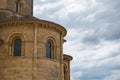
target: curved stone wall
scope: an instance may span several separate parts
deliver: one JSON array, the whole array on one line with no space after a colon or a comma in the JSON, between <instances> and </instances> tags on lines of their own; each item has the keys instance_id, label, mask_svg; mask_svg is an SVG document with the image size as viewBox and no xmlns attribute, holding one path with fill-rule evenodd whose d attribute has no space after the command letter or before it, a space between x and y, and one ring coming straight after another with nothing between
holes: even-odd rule
<instances>
[{"instance_id":1,"label":"curved stone wall","mask_svg":"<svg viewBox=\"0 0 120 80\"><path fill-rule=\"evenodd\" d=\"M35 18L31 19L26 19L21 18L23 19L16 19L0 21L0 80L70 80L70 61L73 58L67 55L63 55L63 44L65 40L63 39L65 36L67 32L65 28L60 25L55 23L42 20L39 20ZM21 56L14 56L14 40L19 37L19 38L22 43L21 50ZM47 58L46 55L46 44L49 40L52 44L52 47L51 58Z\"/></svg>"},{"instance_id":2,"label":"curved stone wall","mask_svg":"<svg viewBox=\"0 0 120 80\"><path fill-rule=\"evenodd\" d=\"M12 45L12 41L14 37L19 36L22 40L22 56L27 57L35 57L44 58L46 57L45 52L46 54L45 49L45 47L47 40L52 40L52 41L54 44L53 51L54 49L53 54L54 52L53 57L53 59L58 60L62 59L62 55L63 51L62 50L63 38L66 34L66 29L61 26L57 24L50 22L41 20L33 19L23 20L25 19L19 19L17 20L11 20L0 22L0 36L4 42L4 54L1 56L0 57L4 58L5 57L11 57L13 56Z\"/></svg>"},{"instance_id":3,"label":"curved stone wall","mask_svg":"<svg viewBox=\"0 0 120 80\"><path fill-rule=\"evenodd\" d=\"M17 57L15 58L10 58L0 59L0 80L60 80L60 63L57 61L53 61L45 59L33 58L23 58Z\"/></svg>"}]
</instances>

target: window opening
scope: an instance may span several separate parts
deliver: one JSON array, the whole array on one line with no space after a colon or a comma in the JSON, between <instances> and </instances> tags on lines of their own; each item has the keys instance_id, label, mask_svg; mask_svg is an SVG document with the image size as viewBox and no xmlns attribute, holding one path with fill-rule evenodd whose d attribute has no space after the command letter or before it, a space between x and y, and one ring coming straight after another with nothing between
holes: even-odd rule
<instances>
[{"instance_id":1,"label":"window opening","mask_svg":"<svg viewBox=\"0 0 120 80\"><path fill-rule=\"evenodd\" d=\"M15 39L14 42L14 56L21 56L21 49L22 43L20 39Z\"/></svg>"},{"instance_id":2,"label":"window opening","mask_svg":"<svg viewBox=\"0 0 120 80\"><path fill-rule=\"evenodd\" d=\"M16 13L20 12L19 11L19 2L16 2Z\"/></svg>"},{"instance_id":3,"label":"window opening","mask_svg":"<svg viewBox=\"0 0 120 80\"><path fill-rule=\"evenodd\" d=\"M47 58L51 58L51 56L52 46L50 42L48 41L46 45L46 56Z\"/></svg>"},{"instance_id":4,"label":"window opening","mask_svg":"<svg viewBox=\"0 0 120 80\"><path fill-rule=\"evenodd\" d=\"M66 80L66 69L64 65L64 80Z\"/></svg>"}]
</instances>

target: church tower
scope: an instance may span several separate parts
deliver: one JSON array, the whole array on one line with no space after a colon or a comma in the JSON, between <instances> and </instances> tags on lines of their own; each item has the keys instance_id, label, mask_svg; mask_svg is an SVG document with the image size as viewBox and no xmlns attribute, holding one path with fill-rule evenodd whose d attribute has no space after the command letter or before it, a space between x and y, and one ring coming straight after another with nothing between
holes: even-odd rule
<instances>
[{"instance_id":1,"label":"church tower","mask_svg":"<svg viewBox=\"0 0 120 80\"><path fill-rule=\"evenodd\" d=\"M0 0L0 18L3 19L7 18L20 17L32 17L33 15L33 0Z\"/></svg>"},{"instance_id":2,"label":"church tower","mask_svg":"<svg viewBox=\"0 0 120 80\"><path fill-rule=\"evenodd\" d=\"M62 26L53 22L42 20L34 17L33 14L33 0L0 0L0 80L70 80L70 62L72 59L72 57L63 53L63 43L67 40L64 40L64 38L67 32L66 29Z\"/></svg>"}]
</instances>

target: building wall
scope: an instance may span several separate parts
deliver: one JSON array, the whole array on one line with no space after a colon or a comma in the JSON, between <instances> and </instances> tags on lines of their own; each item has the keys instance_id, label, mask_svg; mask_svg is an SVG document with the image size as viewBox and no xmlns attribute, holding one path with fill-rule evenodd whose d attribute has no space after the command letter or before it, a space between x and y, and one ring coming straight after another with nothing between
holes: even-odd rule
<instances>
[{"instance_id":1,"label":"building wall","mask_svg":"<svg viewBox=\"0 0 120 80\"><path fill-rule=\"evenodd\" d=\"M65 57L64 59L63 50L63 45L64 41L63 39L66 34L66 29L61 26L57 24L50 22L41 20L33 19L20 19L18 20L9 20L1 22L0 23L0 40L4 42L1 42L0 45L0 80L23 80L65 80L64 75L65 77L64 70L64 64L67 59ZM21 37L22 41L22 55L20 56L16 56L16 58L13 54L13 41L14 37ZM46 44L48 40L52 40L54 45L53 47L53 51L52 58L46 58ZM66 77L69 77L68 72ZM68 66L68 64L65 64L65 66ZM69 78L66 79L69 80ZM70 61L69 59L68 62Z\"/></svg>"},{"instance_id":2,"label":"building wall","mask_svg":"<svg viewBox=\"0 0 120 80\"><path fill-rule=\"evenodd\" d=\"M19 12L17 13L24 15L25 16L29 16L29 17L33 15L33 0L10 0L6 2L7 4L7 9L12 11L15 12L16 12L16 2L18 2L19 10Z\"/></svg>"},{"instance_id":3,"label":"building wall","mask_svg":"<svg viewBox=\"0 0 120 80\"><path fill-rule=\"evenodd\" d=\"M0 59L0 80L60 80L60 63L56 61L47 60L47 59L31 58L6 58L4 59Z\"/></svg>"},{"instance_id":4,"label":"building wall","mask_svg":"<svg viewBox=\"0 0 120 80\"><path fill-rule=\"evenodd\" d=\"M63 38L63 34L65 35L66 32L64 30L64 32L60 34L60 30L57 31L57 28L63 30L65 29L63 28L62 28L56 25L49 23L38 21L39 22L38 25L36 20L35 24L34 26L34 21L30 20L16 20L14 21L9 21L2 24L1 25L0 30L0 34L1 38L3 38L5 44L4 46L5 52L4 56L9 57L7 56L12 56L12 51L10 49L12 44L12 40L15 36L19 36L21 37L23 41L23 45L21 45L25 47L21 50L23 50L23 54L25 54L22 56L30 57L34 57L34 49L35 33L35 27L37 27L37 46L36 44L37 48L37 57L42 57L40 58L46 57L45 52L46 54L45 49L45 47L47 40L51 39L52 41L53 39L54 45L54 51L55 59L60 60L61 55L63 50L62 51ZM5 25L8 25L6 27ZM56 31L55 29L56 27ZM62 39L61 37L62 35Z\"/></svg>"},{"instance_id":5,"label":"building wall","mask_svg":"<svg viewBox=\"0 0 120 80\"><path fill-rule=\"evenodd\" d=\"M7 17L7 19L10 18L15 18L24 17L28 18L29 17L33 17L33 0L0 0L0 20L6 19ZM16 3L18 3L18 7L17 8ZM19 11L16 11L16 7L17 9Z\"/></svg>"},{"instance_id":6,"label":"building wall","mask_svg":"<svg viewBox=\"0 0 120 80\"><path fill-rule=\"evenodd\" d=\"M72 59L72 57L67 55L64 55L63 52L63 48L64 38L67 32L65 28L58 24L51 22L37 19L34 17L33 16L33 0L0 0L0 80L70 80L70 62ZM21 51L21 55L19 56L14 56L14 41L16 38L20 38L21 42L22 42ZM47 41L50 41L52 45L52 47L51 58L47 58L46 55L46 47ZM18 2L18 8L16 7L16 3Z\"/></svg>"},{"instance_id":7,"label":"building wall","mask_svg":"<svg viewBox=\"0 0 120 80\"><path fill-rule=\"evenodd\" d=\"M0 9L5 9L7 5L6 4L6 0L0 0Z\"/></svg>"}]
</instances>

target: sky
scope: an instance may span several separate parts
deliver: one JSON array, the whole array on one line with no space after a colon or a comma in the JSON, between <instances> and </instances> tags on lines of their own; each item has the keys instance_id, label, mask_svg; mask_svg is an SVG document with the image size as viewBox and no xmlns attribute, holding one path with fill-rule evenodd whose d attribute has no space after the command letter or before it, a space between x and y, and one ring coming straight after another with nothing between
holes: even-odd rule
<instances>
[{"instance_id":1,"label":"sky","mask_svg":"<svg viewBox=\"0 0 120 80\"><path fill-rule=\"evenodd\" d=\"M45 20L51 21L59 24L63 26L67 29L67 34L65 38L67 41L64 45L64 53L73 56L73 60L71 62L71 80L120 80L120 0L34 0L34 16L39 18Z\"/></svg>"}]
</instances>

